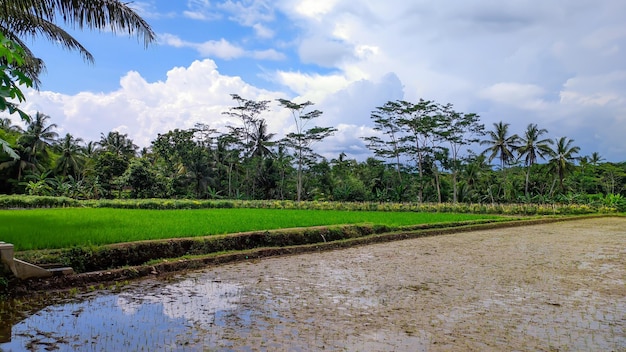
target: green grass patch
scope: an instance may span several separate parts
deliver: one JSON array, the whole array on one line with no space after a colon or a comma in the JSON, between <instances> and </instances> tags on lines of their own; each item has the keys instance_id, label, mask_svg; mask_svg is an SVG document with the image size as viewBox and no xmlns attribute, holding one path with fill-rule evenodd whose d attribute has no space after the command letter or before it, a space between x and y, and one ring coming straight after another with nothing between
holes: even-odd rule
<instances>
[{"instance_id":1,"label":"green grass patch","mask_svg":"<svg viewBox=\"0 0 626 352\"><path fill-rule=\"evenodd\" d=\"M55 208L49 209L15 210L0 210L0 241L13 243L17 251L44 249L68 248L75 246L94 246L133 241L203 236L262 230L346 224L370 224L390 226L399 226L500 218L496 215L443 213L346 211L330 210L258 209L207 209L161 210L94 208Z\"/></svg>"}]
</instances>

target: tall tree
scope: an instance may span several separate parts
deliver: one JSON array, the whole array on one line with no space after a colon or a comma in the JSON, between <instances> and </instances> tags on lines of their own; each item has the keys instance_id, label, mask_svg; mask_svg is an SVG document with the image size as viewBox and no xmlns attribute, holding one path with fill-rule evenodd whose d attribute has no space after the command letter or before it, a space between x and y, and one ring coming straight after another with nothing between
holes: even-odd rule
<instances>
[{"instance_id":1,"label":"tall tree","mask_svg":"<svg viewBox=\"0 0 626 352\"><path fill-rule=\"evenodd\" d=\"M110 131L107 135L101 134L101 137L98 143L102 151L110 152L118 156L126 158L128 160L135 156L138 148L138 146L133 143L132 139L128 138L128 134L122 134L117 131Z\"/></svg>"},{"instance_id":2,"label":"tall tree","mask_svg":"<svg viewBox=\"0 0 626 352\"><path fill-rule=\"evenodd\" d=\"M502 172L503 180L500 184L501 185L500 189L503 190L503 199L511 201L513 188L510 184L508 174L506 171L505 166L509 166L514 159L514 152L518 147L519 137L517 134L509 135L509 124L501 121L498 123L493 123L494 129L486 132L489 138L480 142L481 145L488 145L489 147L483 151L483 154L489 154L488 161L491 162L497 157L500 161L500 168Z\"/></svg>"},{"instance_id":3,"label":"tall tree","mask_svg":"<svg viewBox=\"0 0 626 352\"><path fill-rule=\"evenodd\" d=\"M31 160L36 164L38 163L38 156L43 156L45 159L48 155L48 148L55 142L58 135L54 130L58 126L55 124L46 124L51 117L40 112L37 112L28 125L24 133L20 139L20 141L27 149Z\"/></svg>"},{"instance_id":4,"label":"tall tree","mask_svg":"<svg viewBox=\"0 0 626 352\"><path fill-rule=\"evenodd\" d=\"M401 117L398 110L400 106L398 102L389 101L382 106L375 109L370 116L374 123L374 130L381 132L386 138L384 139L378 136L373 136L363 137L364 140L368 142L367 147L374 152L376 156L393 159L394 161L398 183L402 184L401 163L400 159L402 152L400 139L402 134L402 128L399 121Z\"/></svg>"},{"instance_id":5,"label":"tall tree","mask_svg":"<svg viewBox=\"0 0 626 352\"><path fill-rule=\"evenodd\" d=\"M484 135L484 125L479 122L479 115L472 113L461 113L454 110L452 104L447 104L439 107L439 112L442 116L442 121L439 133L445 141L449 142L450 150L450 166L452 173L453 195L453 202L458 202L458 190L457 186L458 180L458 175L461 169L461 162L460 157L463 147L479 142L479 137Z\"/></svg>"},{"instance_id":6,"label":"tall tree","mask_svg":"<svg viewBox=\"0 0 626 352\"><path fill-rule=\"evenodd\" d=\"M545 129L539 129L536 124L532 123L528 125L523 137L519 137L520 144L517 150L519 157L524 159L524 163L526 167L525 192L527 198L529 194L529 179L531 167L537 162L538 158L544 159L546 155L550 155L550 145L554 142L550 139L546 138L542 139L541 136L549 132Z\"/></svg>"},{"instance_id":7,"label":"tall tree","mask_svg":"<svg viewBox=\"0 0 626 352\"><path fill-rule=\"evenodd\" d=\"M63 176L72 175L76 180L80 174L83 162L83 148L78 144L84 141L80 138L74 138L71 134L67 133L64 138L55 144L55 151L60 154L56 161L56 170Z\"/></svg>"},{"instance_id":8,"label":"tall tree","mask_svg":"<svg viewBox=\"0 0 626 352\"><path fill-rule=\"evenodd\" d=\"M260 101L248 100L236 94L230 94L237 105L224 112L224 114L239 120L237 125L232 125L228 126L232 135L239 141L242 151L243 157L242 164L244 172L244 178L243 183L246 188L246 192L249 197L254 195L260 169L265 155L264 144L269 142L273 135L267 133L267 126L264 119L259 116L268 110L270 101L264 100ZM266 141L262 140L267 137L270 138Z\"/></svg>"},{"instance_id":9,"label":"tall tree","mask_svg":"<svg viewBox=\"0 0 626 352\"><path fill-rule=\"evenodd\" d=\"M489 139L483 140L479 143L482 145L488 145L489 147L483 151L483 154L489 154L488 161L490 162L497 157L500 161L500 166L503 170L505 165L509 165L514 158L514 152L518 146L519 137L517 134L509 135L509 128L510 124L501 121L493 124L494 128L493 130L487 132Z\"/></svg>"},{"instance_id":10,"label":"tall tree","mask_svg":"<svg viewBox=\"0 0 626 352\"><path fill-rule=\"evenodd\" d=\"M127 3L117 0L0 0L0 32L4 33L8 39L15 41L24 48L25 54L26 71L31 78L36 80L44 67L43 61L37 57L25 44L25 39L36 39L40 37L62 46L68 49L77 51L89 62L93 62L93 56L84 46L61 27L63 25L74 28L116 32L126 32L130 35L136 35L143 40L146 45L155 40L155 34L147 22L138 15Z\"/></svg>"},{"instance_id":11,"label":"tall tree","mask_svg":"<svg viewBox=\"0 0 626 352\"><path fill-rule=\"evenodd\" d=\"M286 135L285 141L288 146L294 150L297 166L297 186L296 190L297 196L297 201L301 201L302 197L303 181L302 175L303 173L303 167L307 159L316 155L311 148L312 144L321 141L334 133L337 129L330 127L322 127L316 126L308 128L310 122L322 114L321 110L303 111L314 104L309 101L304 103L298 104L285 99L278 99L279 104L290 111L295 123L295 132L291 132Z\"/></svg>"},{"instance_id":12,"label":"tall tree","mask_svg":"<svg viewBox=\"0 0 626 352\"><path fill-rule=\"evenodd\" d=\"M597 152L593 152L589 158L588 159L589 164L590 164L593 166L599 166L601 162L605 161L605 159Z\"/></svg>"},{"instance_id":13,"label":"tall tree","mask_svg":"<svg viewBox=\"0 0 626 352\"><path fill-rule=\"evenodd\" d=\"M557 174L561 191L565 191L564 183L563 181L567 173L573 170L575 161L578 158L574 155L579 154L580 148L571 144L575 141L566 137L562 137L554 140L555 147L549 151L549 156L552 158L549 163L551 170Z\"/></svg>"},{"instance_id":14,"label":"tall tree","mask_svg":"<svg viewBox=\"0 0 626 352\"><path fill-rule=\"evenodd\" d=\"M398 101L398 112L401 117L399 122L406 134L400 139L402 146L402 150L410 159L414 160L418 171L419 180L418 197L419 202L424 202L424 189L426 178L426 171L432 171L434 176L438 195L438 199L441 199L439 179L437 167L435 162L436 156L440 156L437 143L439 139L439 129L443 122L442 116L438 114L438 105L434 102L420 99L418 103L413 103L405 101Z\"/></svg>"}]
</instances>

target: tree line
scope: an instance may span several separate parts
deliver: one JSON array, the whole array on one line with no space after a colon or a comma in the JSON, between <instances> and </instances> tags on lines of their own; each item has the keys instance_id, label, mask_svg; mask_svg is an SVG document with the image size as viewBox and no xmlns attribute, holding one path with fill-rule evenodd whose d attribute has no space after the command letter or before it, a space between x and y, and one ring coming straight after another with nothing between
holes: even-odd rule
<instances>
[{"instance_id":1,"label":"tree line","mask_svg":"<svg viewBox=\"0 0 626 352\"><path fill-rule=\"evenodd\" d=\"M336 128L316 126L315 121L323 112L313 109L313 102L297 103L283 99L277 101L279 106L289 111L293 119L293 131L280 140L270 131L264 117L269 111L271 102L249 100L233 93L233 106L223 113L232 118L233 124L225 131L218 131L205 124L198 124L189 129L176 129L157 135L148 147L141 149L125 134L113 131L103 134L98 141L85 141L70 134L59 136L50 116L37 112L23 128L13 125L8 117L0 120L0 137L14 153L0 151L0 193L65 196L84 199L105 198L199 198L321 200L358 201L511 203L516 202L588 202L594 199L621 199L626 193L626 163L607 163L597 152L583 157L574 141L566 137L548 138L548 131L531 122L521 135L511 133L509 123L495 123L487 130L477 114L457 112L452 105L423 100L416 102L390 101L372 111L370 115L376 134L362 138L373 155L362 162L348 158L344 152L329 160L315 151L315 145L335 133Z\"/></svg>"}]
</instances>

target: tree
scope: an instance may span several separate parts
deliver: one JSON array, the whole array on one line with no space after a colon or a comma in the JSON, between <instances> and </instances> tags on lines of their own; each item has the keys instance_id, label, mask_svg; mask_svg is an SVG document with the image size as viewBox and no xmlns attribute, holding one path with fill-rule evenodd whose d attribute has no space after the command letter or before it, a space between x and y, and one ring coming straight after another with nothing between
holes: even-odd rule
<instances>
[{"instance_id":1,"label":"tree","mask_svg":"<svg viewBox=\"0 0 626 352\"><path fill-rule=\"evenodd\" d=\"M132 139L128 138L128 134L122 134L116 131L110 131L106 136L102 134L99 142L98 143L102 151L110 152L118 156L126 158L128 160L135 156L138 148L138 146L133 143Z\"/></svg>"},{"instance_id":2,"label":"tree","mask_svg":"<svg viewBox=\"0 0 626 352\"><path fill-rule=\"evenodd\" d=\"M489 147L482 152L489 154L488 161L490 162L497 157L500 159L500 168L504 170L504 166L510 164L514 157L513 152L518 148L517 144L519 140L519 136L517 134L509 135L509 124L501 121L498 123L494 123L494 130L487 132L489 139L480 141L480 145L488 145Z\"/></svg>"},{"instance_id":3,"label":"tree","mask_svg":"<svg viewBox=\"0 0 626 352\"><path fill-rule=\"evenodd\" d=\"M546 155L550 155L550 145L554 142L550 139L541 139L542 135L548 132L546 129L539 129L536 124L532 123L528 125L523 137L519 137L520 144L517 149L518 154L520 158L524 157L524 162L527 169L526 171L525 186L525 194L527 198L529 195L528 189L529 183L529 178L531 167L536 163L538 158L544 159Z\"/></svg>"},{"instance_id":4,"label":"tree","mask_svg":"<svg viewBox=\"0 0 626 352\"><path fill-rule=\"evenodd\" d=\"M462 147L479 142L479 136L484 135L484 125L479 123L479 115L472 113L467 114L454 111L451 104L440 106L439 112L442 116L442 122L439 133L445 141L449 142L450 148L450 153L451 159L450 166L452 173L453 197L453 202L457 203L458 199L457 177L461 167L460 155Z\"/></svg>"},{"instance_id":5,"label":"tree","mask_svg":"<svg viewBox=\"0 0 626 352\"><path fill-rule=\"evenodd\" d=\"M401 116L399 122L402 127L406 131L406 135L401 138L402 150L410 158L414 160L417 167L419 179L418 198L419 202L424 202L424 192L427 168L432 171L434 176L439 200L441 201L439 177L435 162L438 158L442 156L440 148L436 145L439 138L439 128L443 123L441 115L437 114L438 108L437 104L432 101L420 99L418 103L412 103L405 101L398 101L398 111Z\"/></svg>"},{"instance_id":6,"label":"tree","mask_svg":"<svg viewBox=\"0 0 626 352\"><path fill-rule=\"evenodd\" d=\"M489 147L482 152L489 154L488 161L492 162L497 156L500 161L500 167L504 181L501 183L503 191L504 200L511 200L512 187L509 183L508 175L505 171L505 165L510 165L514 158L513 152L518 148L519 137L517 134L509 135L509 124L501 121L498 123L494 123L494 130L486 132L489 138L480 142L481 145L489 145Z\"/></svg>"},{"instance_id":7,"label":"tree","mask_svg":"<svg viewBox=\"0 0 626 352\"><path fill-rule=\"evenodd\" d=\"M573 170L574 166L574 162L577 158L575 155L579 153L580 149L578 146L574 146L571 144L575 141L566 137L562 137L554 140L555 148L550 148L549 154L552 158L549 163L551 170L557 174L561 191L564 193L565 189L563 181L567 173Z\"/></svg>"},{"instance_id":8,"label":"tree","mask_svg":"<svg viewBox=\"0 0 626 352\"><path fill-rule=\"evenodd\" d=\"M229 126L232 134L240 139L241 143L244 148L244 157L250 157L256 146L253 140L254 133L258 134L259 128L259 121L264 121L259 116L264 112L268 110L270 101L264 100L260 101L256 101L245 99L236 94L231 94L232 99L237 102L237 106L229 108L229 111L223 112L223 114L232 117L239 119L243 126ZM265 130L266 126L264 122L262 124Z\"/></svg>"},{"instance_id":9,"label":"tree","mask_svg":"<svg viewBox=\"0 0 626 352\"><path fill-rule=\"evenodd\" d=\"M330 127L321 127L317 126L309 128L306 127L312 120L320 116L323 112L315 110L304 113L304 110L314 104L309 101L304 103L298 104L285 99L278 99L279 104L290 111L295 123L295 131L286 135L285 141L286 145L294 150L297 164L297 186L296 190L297 196L297 201L301 201L302 195L303 183L302 174L304 165L306 160L316 155L311 148L312 143L321 141L334 133L337 129Z\"/></svg>"},{"instance_id":10,"label":"tree","mask_svg":"<svg viewBox=\"0 0 626 352\"><path fill-rule=\"evenodd\" d=\"M63 176L71 175L75 179L79 178L79 175L82 168L84 154L83 153L83 148L78 144L84 141L80 138L74 138L71 134L67 133L64 138L55 144L54 148L56 152L60 154L56 161L56 170Z\"/></svg>"},{"instance_id":11,"label":"tree","mask_svg":"<svg viewBox=\"0 0 626 352\"><path fill-rule=\"evenodd\" d=\"M402 153L400 140L402 129L399 119L402 116L398 113L399 103L390 101L372 111L370 118L374 121L374 130L378 131L387 136L387 141L377 136L362 137L368 142L367 147L373 151L376 156L393 159L395 163L396 174L398 183L402 184L401 165L400 158Z\"/></svg>"},{"instance_id":12,"label":"tree","mask_svg":"<svg viewBox=\"0 0 626 352\"><path fill-rule=\"evenodd\" d=\"M155 34L147 22L140 17L127 3L115 0L0 0L0 32L4 33L7 38L17 43L24 48L26 71L29 77L36 80L44 67L43 61L35 56L33 52L25 45L24 40L42 37L67 49L78 51L86 61L93 62L93 55L59 25L63 24L74 28L116 32L126 32L130 35L136 34L147 45L155 40Z\"/></svg>"},{"instance_id":13,"label":"tree","mask_svg":"<svg viewBox=\"0 0 626 352\"><path fill-rule=\"evenodd\" d=\"M590 164L595 167L595 166L599 166L601 162L605 161L605 159L597 152L593 152L589 158L588 159L589 164Z\"/></svg>"},{"instance_id":14,"label":"tree","mask_svg":"<svg viewBox=\"0 0 626 352\"><path fill-rule=\"evenodd\" d=\"M17 113L23 121L29 122L30 118L28 115L18 108L18 104L10 99L20 102L24 102L25 98L19 87L20 85L28 87L32 86L32 81L22 70L25 65L25 52L23 48L13 41L6 38L0 28L0 112L6 111L10 114ZM14 159L20 158L13 150L6 141L0 138L0 151L4 152Z\"/></svg>"},{"instance_id":15,"label":"tree","mask_svg":"<svg viewBox=\"0 0 626 352\"><path fill-rule=\"evenodd\" d=\"M159 181L157 176L148 160L144 158L135 158L130 163L124 174L120 178L120 182L132 188L131 193L131 198L150 198L162 196L163 192L162 186Z\"/></svg>"},{"instance_id":16,"label":"tree","mask_svg":"<svg viewBox=\"0 0 626 352\"><path fill-rule=\"evenodd\" d=\"M37 112L28 125L24 133L18 142L26 147L29 155L29 159L33 161L36 164L42 160L38 160L39 155L47 159L48 153L48 148L54 144L58 136L58 135L54 130L58 126L53 123L48 125L47 122L51 117L42 113Z\"/></svg>"}]
</instances>

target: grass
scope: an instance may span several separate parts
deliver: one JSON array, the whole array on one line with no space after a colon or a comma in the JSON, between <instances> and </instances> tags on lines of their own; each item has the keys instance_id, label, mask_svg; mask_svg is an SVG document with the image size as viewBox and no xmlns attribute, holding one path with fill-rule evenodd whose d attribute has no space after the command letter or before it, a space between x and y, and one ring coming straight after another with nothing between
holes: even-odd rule
<instances>
[{"instance_id":1,"label":"grass","mask_svg":"<svg viewBox=\"0 0 626 352\"><path fill-rule=\"evenodd\" d=\"M55 208L50 209L16 210L0 210L0 241L13 243L17 251L25 250L67 248L73 246L98 245L145 240L202 236L260 230L347 224L371 224L393 226L403 226L420 224L501 218L497 215L473 214L398 212L359 212L323 210L248 209L153 210L97 208Z\"/></svg>"}]
</instances>

